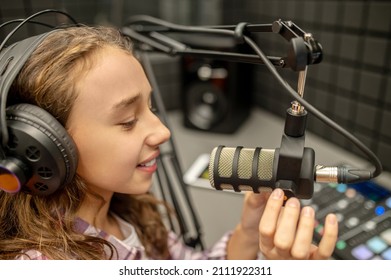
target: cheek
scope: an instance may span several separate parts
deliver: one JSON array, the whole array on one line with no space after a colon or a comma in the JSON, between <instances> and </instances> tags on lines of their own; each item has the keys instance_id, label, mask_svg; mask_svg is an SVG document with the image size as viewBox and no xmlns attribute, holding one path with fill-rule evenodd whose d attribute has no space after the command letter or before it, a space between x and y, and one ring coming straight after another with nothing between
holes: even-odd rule
<instances>
[{"instance_id":1,"label":"cheek","mask_svg":"<svg viewBox=\"0 0 391 280\"><path fill-rule=\"evenodd\" d=\"M75 137L75 141L79 151L79 162L77 171L80 176L84 178L87 182L91 182L95 185L112 185L113 187L115 181L128 180L138 163L138 150L133 142L120 136L115 137L111 135L106 137L102 134L93 133L97 136L84 135L84 137Z\"/></svg>"}]
</instances>

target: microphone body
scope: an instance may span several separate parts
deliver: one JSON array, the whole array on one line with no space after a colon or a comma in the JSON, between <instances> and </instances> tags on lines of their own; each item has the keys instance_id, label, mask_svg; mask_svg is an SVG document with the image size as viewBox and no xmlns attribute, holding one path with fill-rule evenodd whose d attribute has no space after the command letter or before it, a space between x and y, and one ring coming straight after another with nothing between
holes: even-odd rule
<instances>
[{"instance_id":1,"label":"microphone body","mask_svg":"<svg viewBox=\"0 0 391 280\"><path fill-rule=\"evenodd\" d=\"M337 167L318 165L314 165L315 152L310 148L303 148L303 153L296 153L298 149L264 149L259 147L255 148L231 147L221 146L214 148L210 156L209 167L209 179L211 186L217 190L232 190L236 192L247 191L252 191L256 193L267 191L269 192L276 188L284 189L285 199L294 196L300 199L308 199L312 198L314 186L314 181L321 183L338 183L347 184L361 182L369 180L373 177L373 173L368 170L364 170L346 166L337 166ZM288 157L295 160L286 160Z\"/></svg>"},{"instance_id":2,"label":"microphone body","mask_svg":"<svg viewBox=\"0 0 391 280\"><path fill-rule=\"evenodd\" d=\"M307 199L311 198L313 194L314 174L314 162L315 154L312 148L304 148L301 161L301 166L297 167L279 165L280 153L280 149L247 148L239 147L228 147L220 146L213 149L210 157L209 168L209 179L212 186L218 190L232 190L236 192L245 191L252 191L258 193L264 191L271 191L275 188L282 188L287 198L294 196L300 199ZM294 169L299 170L298 174L293 177L291 170Z\"/></svg>"}]
</instances>

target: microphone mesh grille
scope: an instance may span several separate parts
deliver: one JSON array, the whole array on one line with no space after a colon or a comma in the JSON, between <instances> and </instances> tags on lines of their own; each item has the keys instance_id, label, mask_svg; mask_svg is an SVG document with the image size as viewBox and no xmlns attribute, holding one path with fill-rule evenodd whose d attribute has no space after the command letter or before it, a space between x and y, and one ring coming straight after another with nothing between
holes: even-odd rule
<instances>
[{"instance_id":1,"label":"microphone mesh grille","mask_svg":"<svg viewBox=\"0 0 391 280\"><path fill-rule=\"evenodd\" d=\"M221 152L219 162L224 164L219 164L218 174L222 177L224 177L228 178L232 176L232 166L235 150L235 148L230 148L226 147L228 148L223 148Z\"/></svg>"},{"instance_id":2,"label":"microphone mesh grille","mask_svg":"<svg viewBox=\"0 0 391 280\"><path fill-rule=\"evenodd\" d=\"M273 168L274 156L275 150L273 149L262 149L259 156L258 162L258 166L257 175L259 179L264 180L271 180L273 175Z\"/></svg>"},{"instance_id":3,"label":"microphone mesh grille","mask_svg":"<svg viewBox=\"0 0 391 280\"><path fill-rule=\"evenodd\" d=\"M252 165L250 164L253 160L254 154L255 149L246 148L242 148L240 152L238 164L238 174L237 174L240 179L247 179L251 178L252 172Z\"/></svg>"},{"instance_id":4,"label":"microphone mesh grille","mask_svg":"<svg viewBox=\"0 0 391 280\"><path fill-rule=\"evenodd\" d=\"M222 147L218 156L216 152L218 148L214 148L210 156L209 169L209 180L212 187L216 188L215 183L216 177L219 177L218 184L219 184L218 188L231 190L234 188L232 182L243 179L244 180L251 180L254 185L256 181L252 173L255 167L253 163L256 149L250 148L241 148L239 154L237 166L235 166L234 161L235 151L240 147ZM265 181L271 181L273 178L273 172L275 149L266 149L256 148L260 151L257 159L254 160L257 162L256 176L258 180ZM245 184L239 184L239 190L253 190L253 186ZM215 170L215 160L217 160L217 170ZM234 180L232 181L226 182L223 178L227 178L227 180ZM231 174L236 169L238 174Z\"/></svg>"},{"instance_id":5,"label":"microphone mesh grille","mask_svg":"<svg viewBox=\"0 0 391 280\"><path fill-rule=\"evenodd\" d=\"M209 180L212 187L215 188L214 179L214 165L215 157L217 149L218 148L214 148L211 153L210 157L209 168L208 167Z\"/></svg>"}]
</instances>

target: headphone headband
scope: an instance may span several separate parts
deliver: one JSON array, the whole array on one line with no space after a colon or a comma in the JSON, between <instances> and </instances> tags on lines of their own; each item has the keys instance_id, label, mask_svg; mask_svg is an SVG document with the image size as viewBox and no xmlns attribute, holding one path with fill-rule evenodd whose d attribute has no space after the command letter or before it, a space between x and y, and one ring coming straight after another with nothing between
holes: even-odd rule
<instances>
[{"instance_id":1,"label":"headphone headband","mask_svg":"<svg viewBox=\"0 0 391 280\"><path fill-rule=\"evenodd\" d=\"M76 145L63 126L50 113L39 107L32 104L7 104L9 90L23 67L32 54L47 36L59 30L54 29L48 32L21 40L0 51L0 180L0 190L13 193L23 190L29 193L46 196L55 192L71 182L75 175L78 161Z\"/></svg>"},{"instance_id":2,"label":"headphone headband","mask_svg":"<svg viewBox=\"0 0 391 280\"><path fill-rule=\"evenodd\" d=\"M20 71L26 62L37 47L48 35L56 31L57 30L52 30L52 31L31 37L25 39L21 41L15 43L3 50L0 54L0 82L0 121L1 125L0 130L0 136L1 146L5 147L9 139L6 121L6 108L7 102L8 92L13 82Z\"/></svg>"}]
</instances>

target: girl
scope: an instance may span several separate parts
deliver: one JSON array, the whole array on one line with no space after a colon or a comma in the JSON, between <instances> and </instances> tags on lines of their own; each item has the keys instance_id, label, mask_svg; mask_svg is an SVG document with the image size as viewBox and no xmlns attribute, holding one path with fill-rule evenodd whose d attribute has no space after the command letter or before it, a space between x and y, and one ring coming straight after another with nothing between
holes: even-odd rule
<instances>
[{"instance_id":1,"label":"girl","mask_svg":"<svg viewBox=\"0 0 391 280\"><path fill-rule=\"evenodd\" d=\"M115 29L101 27L73 27L56 31L49 35L32 54L14 82L9 95L21 102L34 104L44 109L60 121L76 144L78 157L77 174L69 184L49 196L32 195L21 192L14 194L0 192L0 259L254 259L258 257L270 259L326 259L331 256L336 242L338 229L335 215L330 214L326 219L324 234L319 246L312 245L312 237L315 220L313 209L308 207L301 208L297 198L290 198L283 208L283 191L277 188L270 195L249 193L245 196L241 221L233 231L227 233L211 249L200 252L187 247L174 233L166 229L158 207L164 203L159 201L149 192L153 175L157 168L156 159L159 155L159 146L169 139L171 133L151 110L151 87L138 60L133 56L131 43Z\"/></svg>"}]
</instances>

